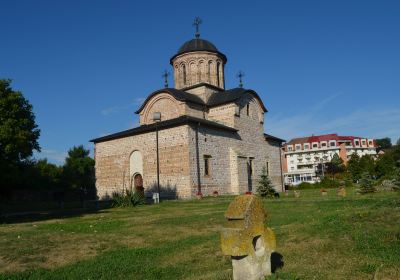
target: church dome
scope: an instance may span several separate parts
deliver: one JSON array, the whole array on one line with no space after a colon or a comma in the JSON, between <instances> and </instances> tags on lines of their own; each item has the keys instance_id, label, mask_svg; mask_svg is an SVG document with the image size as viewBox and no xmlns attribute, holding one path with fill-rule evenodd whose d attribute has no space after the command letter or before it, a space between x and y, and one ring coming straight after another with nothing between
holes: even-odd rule
<instances>
[{"instance_id":1,"label":"church dome","mask_svg":"<svg viewBox=\"0 0 400 280\"><path fill-rule=\"evenodd\" d=\"M203 51L218 52L218 50L215 46L215 45L208 41L203 39L197 38L185 42L180 48L179 47L178 54L195 51Z\"/></svg>"},{"instance_id":2,"label":"church dome","mask_svg":"<svg viewBox=\"0 0 400 280\"><path fill-rule=\"evenodd\" d=\"M227 59L225 55L218 51L218 50L214 44L207 40L197 38L190 40L186 42L179 48L177 53L172 57L170 61L172 65L172 63L173 59L179 55L186 53L201 51L206 51L218 54L222 57L222 58L225 64L227 60Z\"/></svg>"}]
</instances>

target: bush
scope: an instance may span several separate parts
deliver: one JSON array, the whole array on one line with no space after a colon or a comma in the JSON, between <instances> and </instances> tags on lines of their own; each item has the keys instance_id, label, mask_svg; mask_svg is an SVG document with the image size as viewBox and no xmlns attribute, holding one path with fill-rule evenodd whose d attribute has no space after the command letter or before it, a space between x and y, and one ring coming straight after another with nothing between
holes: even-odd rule
<instances>
[{"instance_id":1,"label":"bush","mask_svg":"<svg viewBox=\"0 0 400 280\"><path fill-rule=\"evenodd\" d=\"M133 192L132 190L125 190L125 193L124 191L118 192L113 192L112 195L112 207L128 207L141 205L145 204L145 200L144 193L140 191Z\"/></svg>"},{"instance_id":2,"label":"bush","mask_svg":"<svg viewBox=\"0 0 400 280\"><path fill-rule=\"evenodd\" d=\"M297 189L314 189L318 187L316 187L317 183L313 184L307 182L303 182L296 187L294 188Z\"/></svg>"},{"instance_id":3,"label":"bush","mask_svg":"<svg viewBox=\"0 0 400 280\"><path fill-rule=\"evenodd\" d=\"M393 181L394 187L393 185L393 190L396 191L400 191L400 168L398 168L395 173L396 173L395 177Z\"/></svg>"}]
</instances>

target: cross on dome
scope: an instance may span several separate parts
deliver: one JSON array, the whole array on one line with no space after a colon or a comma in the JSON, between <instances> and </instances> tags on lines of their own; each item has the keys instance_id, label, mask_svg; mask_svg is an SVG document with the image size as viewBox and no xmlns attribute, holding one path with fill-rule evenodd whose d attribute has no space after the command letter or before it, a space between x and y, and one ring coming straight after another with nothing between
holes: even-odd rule
<instances>
[{"instance_id":1,"label":"cross on dome","mask_svg":"<svg viewBox=\"0 0 400 280\"><path fill-rule=\"evenodd\" d=\"M239 87L242 88L243 88L243 83L242 78L245 76L244 72L240 70L236 76L238 79L239 77Z\"/></svg>"},{"instance_id":2,"label":"cross on dome","mask_svg":"<svg viewBox=\"0 0 400 280\"><path fill-rule=\"evenodd\" d=\"M191 25L196 27L196 30L195 37L198 38L200 37L199 29L199 25L203 22L202 21L199 17L196 17L194 20L193 24Z\"/></svg>"}]
</instances>

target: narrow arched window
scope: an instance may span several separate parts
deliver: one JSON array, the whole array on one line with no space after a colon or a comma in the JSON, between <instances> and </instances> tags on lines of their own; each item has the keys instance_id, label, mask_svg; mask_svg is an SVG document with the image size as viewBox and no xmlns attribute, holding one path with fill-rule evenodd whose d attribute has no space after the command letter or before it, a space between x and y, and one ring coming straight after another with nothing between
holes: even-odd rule
<instances>
[{"instance_id":1,"label":"narrow arched window","mask_svg":"<svg viewBox=\"0 0 400 280\"><path fill-rule=\"evenodd\" d=\"M217 76L217 85L219 88L220 84L220 62L218 62L217 65L217 74L216 72Z\"/></svg>"},{"instance_id":2,"label":"narrow arched window","mask_svg":"<svg viewBox=\"0 0 400 280\"><path fill-rule=\"evenodd\" d=\"M183 83L185 86L187 82L186 73L186 68L184 64L182 68L183 70Z\"/></svg>"},{"instance_id":3,"label":"narrow arched window","mask_svg":"<svg viewBox=\"0 0 400 280\"><path fill-rule=\"evenodd\" d=\"M246 107L247 116L249 116L250 112L250 107L248 103Z\"/></svg>"},{"instance_id":4,"label":"narrow arched window","mask_svg":"<svg viewBox=\"0 0 400 280\"><path fill-rule=\"evenodd\" d=\"M211 82L211 66L212 62L210 61L208 63L207 76L207 80L210 84Z\"/></svg>"}]
</instances>

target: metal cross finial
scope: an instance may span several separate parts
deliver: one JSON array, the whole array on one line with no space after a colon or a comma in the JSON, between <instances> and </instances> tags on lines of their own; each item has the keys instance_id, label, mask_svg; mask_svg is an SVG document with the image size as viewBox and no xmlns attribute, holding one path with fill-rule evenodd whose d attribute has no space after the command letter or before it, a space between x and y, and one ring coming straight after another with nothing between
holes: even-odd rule
<instances>
[{"instance_id":1,"label":"metal cross finial","mask_svg":"<svg viewBox=\"0 0 400 280\"><path fill-rule=\"evenodd\" d=\"M202 21L199 17L196 17L194 20L193 24L192 25L196 27L196 30L195 37L198 38L200 37L199 29L199 25L203 22Z\"/></svg>"},{"instance_id":2,"label":"metal cross finial","mask_svg":"<svg viewBox=\"0 0 400 280\"><path fill-rule=\"evenodd\" d=\"M164 84L165 88L168 88L168 76L171 74L166 70L164 70L164 74L163 72L162 76L164 79Z\"/></svg>"},{"instance_id":3,"label":"metal cross finial","mask_svg":"<svg viewBox=\"0 0 400 280\"><path fill-rule=\"evenodd\" d=\"M239 87L242 88L243 88L243 83L242 79L245 75L244 72L243 72L240 70L237 75L237 78L239 78Z\"/></svg>"}]
</instances>

